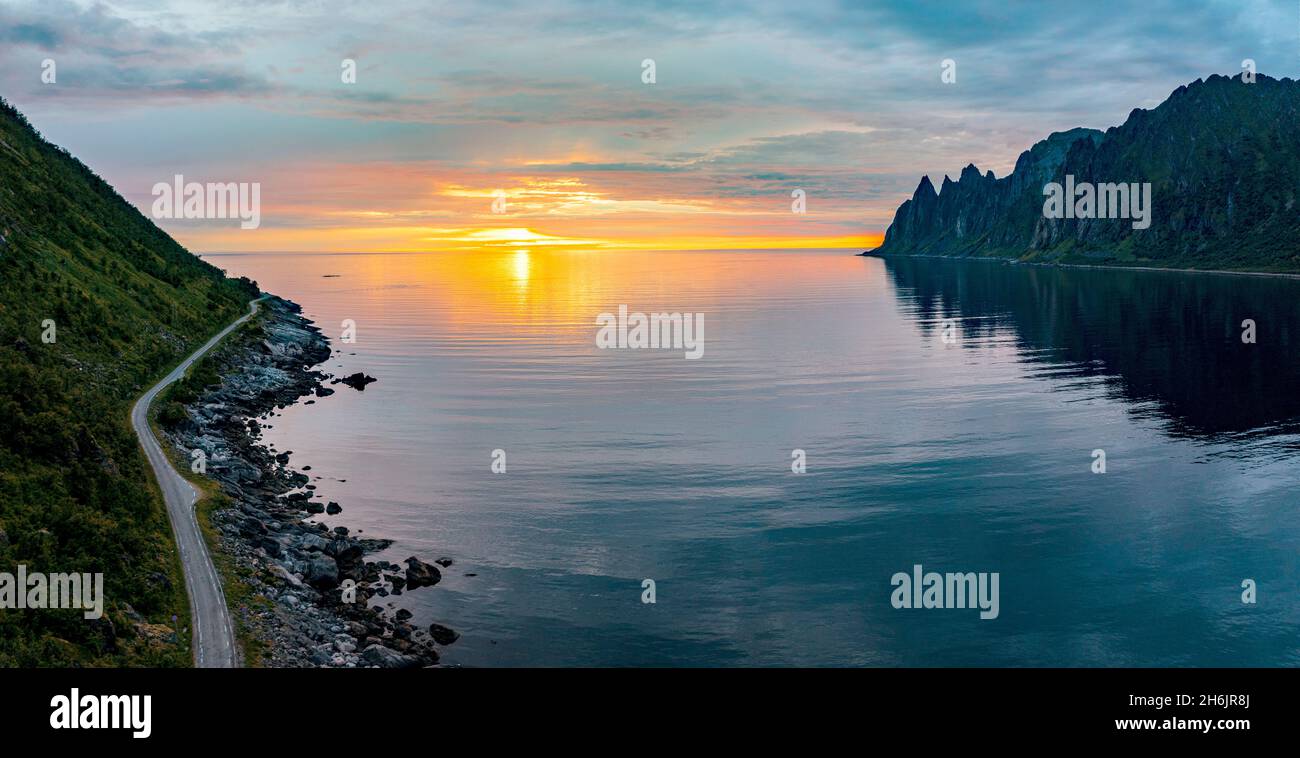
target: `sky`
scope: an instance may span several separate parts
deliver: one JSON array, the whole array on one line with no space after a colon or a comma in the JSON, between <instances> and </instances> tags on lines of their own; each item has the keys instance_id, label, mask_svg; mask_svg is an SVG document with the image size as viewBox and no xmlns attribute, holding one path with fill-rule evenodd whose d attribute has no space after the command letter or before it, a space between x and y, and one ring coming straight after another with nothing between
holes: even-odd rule
<instances>
[{"instance_id":1,"label":"sky","mask_svg":"<svg viewBox=\"0 0 1300 758\"><path fill-rule=\"evenodd\" d=\"M572 0L417 1L133 0L102 2L0 0L0 93L51 140L82 160L149 216L159 181L259 183L261 225L244 230L235 219L158 219L159 225L195 252L302 251L415 251L493 247L667 248L870 247L878 243L900 202L910 196L922 175L955 177L968 162L1003 177L1023 150L1055 130L1118 125L1133 108L1154 108L1179 86L1214 73L1237 74L1247 57L1266 75L1296 77L1300 67L1300 0L1089 2L990 0L667 2ZM943 60L955 63L955 82L942 82ZM344 82L344 59L355 61L355 82ZM54 61L55 82L42 82L46 61ZM794 191L802 189L805 213L794 213ZM645 60L654 61L654 83L645 82Z\"/></svg>"}]
</instances>

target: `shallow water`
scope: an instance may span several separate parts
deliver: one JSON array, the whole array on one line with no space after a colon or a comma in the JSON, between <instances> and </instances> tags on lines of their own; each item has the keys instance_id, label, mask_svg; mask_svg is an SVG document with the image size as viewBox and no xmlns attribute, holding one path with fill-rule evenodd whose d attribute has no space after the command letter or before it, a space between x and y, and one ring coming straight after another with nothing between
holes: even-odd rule
<instances>
[{"instance_id":1,"label":"shallow water","mask_svg":"<svg viewBox=\"0 0 1300 758\"><path fill-rule=\"evenodd\" d=\"M343 352L323 368L337 374L366 371L379 382L286 410L266 436L320 478L317 492L345 508L327 522L397 540L383 558L455 558L441 585L392 598L424 624L437 620L463 633L443 661L466 665L1293 665L1300 661L1296 433L1300 410L1300 281L1256 277L1019 266L992 263L862 258L848 251L580 252L482 250L470 253L209 255L204 258L303 305ZM681 350L599 350L595 317L622 304L631 310L705 313L705 356L687 361ZM939 572L998 572L999 616L983 621L974 609L895 609L890 578L917 565ZM356 344L338 342L344 318L357 323ZM1241 343L1241 320L1256 321L1257 343ZM793 449L806 450L807 473L791 473ZM1258 603L1242 603L1244 579L1258 583ZM494 449L506 451L507 473L491 472ZM646 578L656 581L656 604L640 602ZM1106 474L1091 472L1097 448L1106 451Z\"/></svg>"}]
</instances>

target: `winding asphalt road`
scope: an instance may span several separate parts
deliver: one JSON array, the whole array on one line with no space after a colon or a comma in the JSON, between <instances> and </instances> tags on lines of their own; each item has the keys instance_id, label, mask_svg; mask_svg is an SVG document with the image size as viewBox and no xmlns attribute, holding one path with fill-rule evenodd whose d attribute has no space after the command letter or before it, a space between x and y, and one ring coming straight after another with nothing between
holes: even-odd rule
<instances>
[{"instance_id":1,"label":"winding asphalt road","mask_svg":"<svg viewBox=\"0 0 1300 758\"><path fill-rule=\"evenodd\" d=\"M148 423L148 407L163 388L179 379L193 363L256 312L258 299L249 303L249 313L229 325L191 355L137 401L131 412L131 421L161 489L180 554L190 607L193 632L193 649L196 667L238 667L238 650L232 624L219 577L210 556L195 514L196 490L170 463Z\"/></svg>"}]
</instances>

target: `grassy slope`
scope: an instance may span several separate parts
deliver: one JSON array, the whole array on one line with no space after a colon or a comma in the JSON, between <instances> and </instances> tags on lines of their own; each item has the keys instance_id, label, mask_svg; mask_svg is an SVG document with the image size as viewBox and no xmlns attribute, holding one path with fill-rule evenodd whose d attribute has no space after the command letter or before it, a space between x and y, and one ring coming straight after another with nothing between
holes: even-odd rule
<instances>
[{"instance_id":1,"label":"grassy slope","mask_svg":"<svg viewBox=\"0 0 1300 758\"><path fill-rule=\"evenodd\" d=\"M0 610L0 666L189 665L189 641L183 634L173 643L134 638L126 606L155 623L186 625L188 606L166 514L127 418L133 399L208 337L242 314L257 287L247 280L235 281L187 252L78 161L41 138L14 109L0 101L0 531L0 571L13 571L20 562L31 571L104 572L108 623L89 623L76 611ZM44 320L55 321L56 342L42 342Z\"/></svg>"}]
</instances>

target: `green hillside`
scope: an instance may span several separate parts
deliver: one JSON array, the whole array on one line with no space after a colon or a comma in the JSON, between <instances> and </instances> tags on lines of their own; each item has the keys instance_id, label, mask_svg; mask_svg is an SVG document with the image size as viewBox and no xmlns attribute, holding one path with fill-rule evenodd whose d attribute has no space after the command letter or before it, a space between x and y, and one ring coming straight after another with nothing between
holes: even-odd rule
<instances>
[{"instance_id":1,"label":"green hillside","mask_svg":"<svg viewBox=\"0 0 1300 758\"><path fill-rule=\"evenodd\" d=\"M189 665L189 638L181 633L172 642L164 630L141 623L186 625L187 603L167 517L127 418L135 396L223 326L244 313L256 283L225 278L223 272L190 254L66 151L43 140L22 115L0 99L0 571L82 572L104 572L105 621L89 622L76 610L0 610L0 666ZM54 321L55 342L43 342L46 320Z\"/></svg>"}]
</instances>

